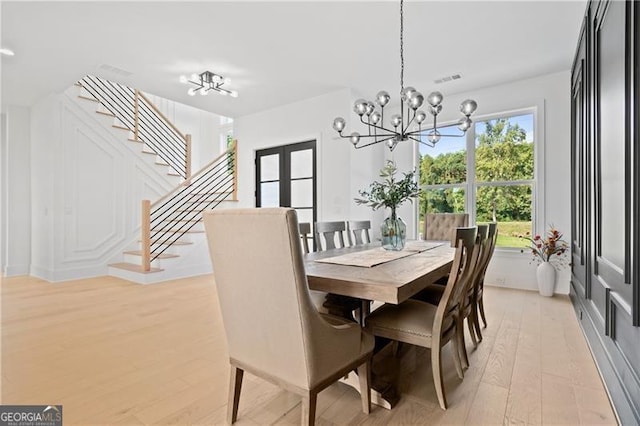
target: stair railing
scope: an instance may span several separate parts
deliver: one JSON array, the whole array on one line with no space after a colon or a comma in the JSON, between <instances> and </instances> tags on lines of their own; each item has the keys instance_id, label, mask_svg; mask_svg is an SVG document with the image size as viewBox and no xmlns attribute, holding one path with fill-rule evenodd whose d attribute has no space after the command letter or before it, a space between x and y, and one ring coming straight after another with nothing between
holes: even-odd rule
<instances>
[{"instance_id":1,"label":"stair railing","mask_svg":"<svg viewBox=\"0 0 640 426\"><path fill-rule=\"evenodd\" d=\"M98 101L128 129L133 133L135 141L142 142L150 148L179 175L187 182L191 175L191 135L180 132L174 124L140 91L126 86L93 76L88 75L80 80L81 86Z\"/></svg>"},{"instance_id":2,"label":"stair railing","mask_svg":"<svg viewBox=\"0 0 640 426\"><path fill-rule=\"evenodd\" d=\"M235 139L229 148L173 190L152 204L149 200L143 200L141 209L142 219L141 233L142 255L142 269L147 272L151 270L151 262L156 259L170 247L175 244L198 223L204 210L214 208L224 201L230 199L237 202L237 141Z\"/></svg>"}]
</instances>

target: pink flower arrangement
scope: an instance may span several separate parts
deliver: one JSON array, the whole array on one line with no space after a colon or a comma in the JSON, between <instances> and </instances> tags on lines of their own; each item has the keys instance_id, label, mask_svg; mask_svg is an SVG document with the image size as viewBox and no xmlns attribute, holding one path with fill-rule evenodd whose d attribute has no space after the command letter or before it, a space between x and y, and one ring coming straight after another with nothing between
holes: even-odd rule
<instances>
[{"instance_id":1,"label":"pink flower arrangement","mask_svg":"<svg viewBox=\"0 0 640 426\"><path fill-rule=\"evenodd\" d=\"M536 235L532 238L527 238L531 243L531 251L535 258L544 262L548 262L552 260L554 255L557 256L562 256L569 248L569 244L562 239L563 235L551 225L546 237L547 238L543 238L539 235Z\"/></svg>"}]
</instances>

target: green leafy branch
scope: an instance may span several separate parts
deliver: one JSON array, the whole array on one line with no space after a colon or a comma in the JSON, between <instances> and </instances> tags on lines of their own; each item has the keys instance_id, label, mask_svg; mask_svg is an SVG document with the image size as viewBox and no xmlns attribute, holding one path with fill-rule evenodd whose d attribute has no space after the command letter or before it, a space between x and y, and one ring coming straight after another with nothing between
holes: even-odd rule
<instances>
[{"instance_id":1,"label":"green leafy branch","mask_svg":"<svg viewBox=\"0 0 640 426\"><path fill-rule=\"evenodd\" d=\"M415 171L404 173L404 177L396 182L395 176L397 172L397 167L393 161L387 160L386 164L380 171L380 177L383 178L383 182L374 181L370 186L369 190L360 190L359 193L362 198L354 198L357 205L368 205L374 210L383 207L387 207L393 210L404 202L408 200L412 202L412 198L419 195L419 190L418 185L414 177Z\"/></svg>"}]
</instances>

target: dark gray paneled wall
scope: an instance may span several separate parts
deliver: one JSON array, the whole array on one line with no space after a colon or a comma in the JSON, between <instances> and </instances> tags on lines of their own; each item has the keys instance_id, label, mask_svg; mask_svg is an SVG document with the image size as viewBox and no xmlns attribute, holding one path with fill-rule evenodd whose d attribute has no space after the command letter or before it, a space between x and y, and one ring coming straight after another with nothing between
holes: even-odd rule
<instances>
[{"instance_id":1,"label":"dark gray paneled wall","mask_svg":"<svg viewBox=\"0 0 640 426\"><path fill-rule=\"evenodd\" d=\"M591 1L588 5L576 52L571 79L572 119L572 273L571 297L580 321L600 368L622 424L640 424L640 121L639 20L640 1Z\"/></svg>"}]
</instances>

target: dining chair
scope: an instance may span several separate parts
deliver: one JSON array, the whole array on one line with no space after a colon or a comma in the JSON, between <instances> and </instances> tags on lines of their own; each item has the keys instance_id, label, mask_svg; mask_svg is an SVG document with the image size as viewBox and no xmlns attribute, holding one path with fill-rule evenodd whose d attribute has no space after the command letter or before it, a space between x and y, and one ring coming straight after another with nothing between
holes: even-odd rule
<instances>
[{"instance_id":1,"label":"dining chair","mask_svg":"<svg viewBox=\"0 0 640 426\"><path fill-rule=\"evenodd\" d=\"M467 227L469 222L469 215L466 213L427 213L424 218L423 238L426 240L435 240L448 241L452 239L454 230L459 227Z\"/></svg>"},{"instance_id":2,"label":"dining chair","mask_svg":"<svg viewBox=\"0 0 640 426\"><path fill-rule=\"evenodd\" d=\"M330 221L326 222L316 222L315 225L316 243L319 251L323 251L332 249L345 247L343 232L346 231L346 226L344 221ZM324 240L324 246L322 243Z\"/></svg>"},{"instance_id":3,"label":"dining chair","mask_svg":"<svg viewBox=\"0 0 640 426\"><path fill-rule=\"evenodd\" d=\"M245 371L262 378L302 397L302 424L314 424L317 394L352 370L357 369L359 379L363 412L368 413L370 409L370 363L374 342L374 338L357 324L338 318L320 315L311 303L301 247L296 212L291 208L261 208L207 211L203 215L223 323L227 340L231 370L227 419L232 425L237 418L243 375Z\"/></svg>"},{"instance_id":4,"label":"dining chair","mask_svg":"<svg viewBox=\"0 0 640 426\"><path fill-rule=\"evenodd\" d=\"M473 269L473 277L466 283L466 287L461 291L456 318L459 324L458 335L458 347L460 351L460 356L465 369L469 366L468 354L467 354L464 336L464 320L467 320L467 325L474 347L477 347L478 339L476 335L477 323L478 319L476 314L477 306L475 302L477 291L476 287L484 258L489 249L489 243L488 234L489 226L485 224L477 226L477 238L476 243L479 247L476 262L472 265ZM431 285L412 297L414 299L429 303L436 306L440 303L445 291L445 286L439 285Z\"/></svg>"},{"instance_id":5,"label":"dining chair","mask_svg":"<svg viewBox=\"0 0 640 426\"><path fill-rule=\"evenodd\" d=\"M302 222L304 223L299 223L299 230L300 238L302 242L302 247L305 254L307 254L310 252L309 241L309 236L311 233L311 224L306 222Z\"/></svg>"},{"instance_id":6,"label":"dining chair","mask_svg":"<svg viewBox=\"0 0 640 426\"><path fill-rule=\"evenodd\" d=\"M455 236L455 255L444 294L438 306L412 299L406 300L398 305L386 304L376 310L366 318L366 328L376 336L424 347L431 349L431 365L435 388L439 403L442 409L448 408L444 387L441 354L441 350L448 342L453 341L453 350L454 362L459 378L463 378L457 335L458 335L459 322L456 316L461 293L472 278L473 266L477 261L478 247L476 235L477 231L475 227L457 228Z\"/></svg>"},{"instance_id":7,"label":"dining chair","mask_svg":"<svg viewBox=\"0 0 640 426\"><path fill-rule=\"evenodd\" d=\"M347 231L350 238L352 238L349 243L352 245L360 245L365 244L371 242L369 230L371 229L371 222L367 220L365 221L347 221Z\"/></svg>"},{"instance_id":8,"label":"dining chair","mask_svg":"<svg viewBox=\"0 0 640 426\"><path fill-rule=\"evenodd\" d=\"M485 328L487 327L483 299L484 280L487 269L495 250L498 234L498 227L496 222L491 222L489 225L488 232L489 248L481 268L476 285L475 305L476 315L475 329L479 341L482 341L482 334L480 330L480 326L478 316L479 312Z\"/></svg>"}]
</instances>

